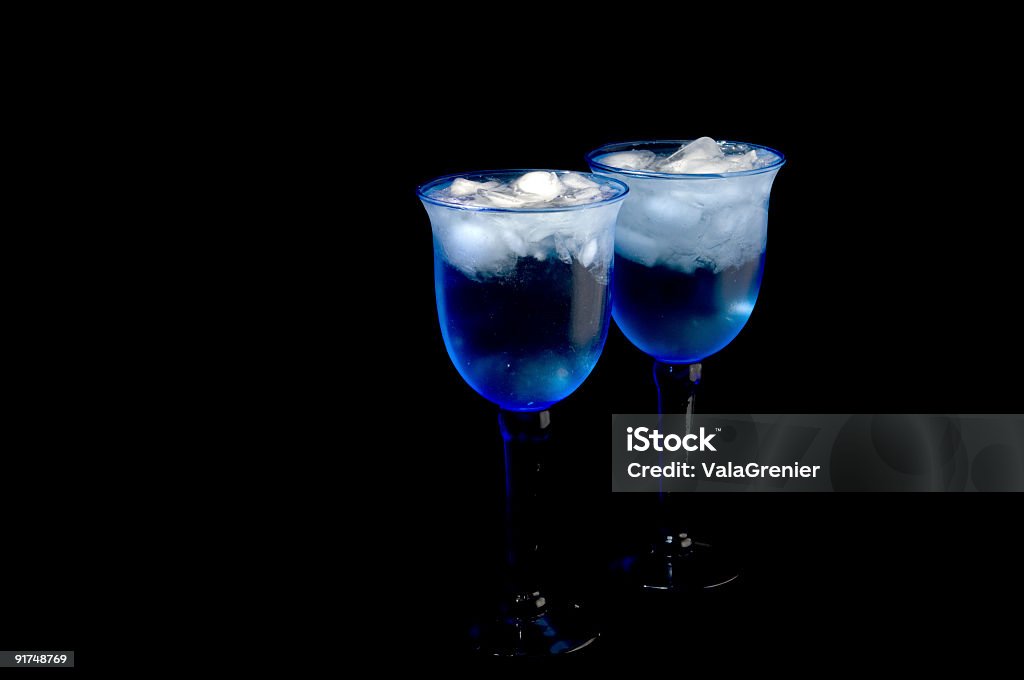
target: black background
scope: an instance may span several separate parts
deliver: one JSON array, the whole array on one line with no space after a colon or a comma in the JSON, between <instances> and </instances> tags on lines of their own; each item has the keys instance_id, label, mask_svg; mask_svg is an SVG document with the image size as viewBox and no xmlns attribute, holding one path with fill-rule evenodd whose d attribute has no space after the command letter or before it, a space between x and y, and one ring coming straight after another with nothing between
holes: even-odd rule
<instances>
[{"instance_id":1,"label":"black background","mask_svg":"<svg viewBox=\"0 0 1024 680\"><path fill-rule=\"evenodd\" d=\"M706 412L956 413L1020 411L1018 340L1005 324L1019 313L1020 282L1011 237L1000 246L1007 220L995 181L948 168L951 156L1000 134L998 121L964 114L949 92L969 93L971 83L942 83L942 71L918 71L914 77L835 63L826 79L804 75L798 55L743 83L743 72L722 62L698 79L676 72L672 92L643 77L641 68L527 86L502 94L472 86L475 71L459 72L457 58L439 61L455 71L424 84L416 73L395 86L417 103L406 127L391 131L411 142L389 175L403 178L388 207L388 260L403 279L400 298L383 301L394 337L376 336L402 359L382 364L389 388L403 394L397 424L419 431L433 453L409 459L409 477L399 482L402 508L389 526L404 546L381 559L391 590L382 601L413 616L410 644L443 656L458 655L466 624L493 576L488 548L497 537L501 470L495 408L464 384L445 353L435 315L429 222L412 192L414 185L446 173L512 167L586 169L583 154L605 142L702 136L757 142L783 151L788 159L772 189L766 270L758 303L746 328L727 348L706 361L698 408ZM557 519L561 565L600 608L607 634L590 657L638 659L718 652L740 644L847 648L866 635L852 621L870 620L867 644L884 644L908 634L952 635L989 629L992 606L1007 601L1019 616L1021 563L1007 539L1005 519L1020 515L1020 498L1012 495L701 495L687 499L688 516L732 535L746 552L743 581L728 593L667 603L647 601L619 588L605 565L635 547L650 519L642 498L608 493L609 414L656 411L650 363L613 325L601 360L585 385L551 411L562 445L563 496ZM524 57L524 72L539 64Z\"/></svg>"},{"instance_id":2,"label":"black background","mask_svg":"<svg viewBox=\"0 0 1024 680\"><path fill-rule=\"evenodd\" d=\"M411 658L467 658L464 632L493 583L502 481L496 409L463 383L444 351L433 302L431 230L413 187L438 175L475 170L528 167L585 170L584 153L609 141L708 136L767 144L788 155L772 192L766 270L755 311L739 338L706 362L698 408L705 412L1020 412L1020 339L1009 326L1021 315L1015 188L1002 181L1015 165L1013 107L979 77L1003 57L988 54L969 65L956 53L919 45L894 53L906 34L879 26L838 44L830 28L805 35L760 34L757 48L697 46L683 27L648 18L605 27L601 38L563 30L523 31L510 44L481 29L473 46L427 30L417 41L381 37L377 53L341 56L269 40L274 57L251 68L252 93L241 93L187 166L212 158L212 181L177 191L219 194L217 179L257 168L271 180L267 189L233 197L214 211L191 211L172 226L195 225L189 244L224 233L232 247L210 252L216 269L245 267L244 276L210 283L197 332L136 364L142 373L173 362L189 346L215 345L212 366L186 387L171 424L146 428L132 457L149 455L155 432L180 434L198 419L205 428L230 423L217 437L196 437L180 447L211 493L230 508L197 512L214 537L200 546L188 531L172 551L185 564L170 575L150 576L166 560L154 554L124 560L102 553L101 538L122 517L159 547L168 529L146 532L145 514L121 509L71 545L34 539L75 527L90 502L77 468L45 488L15 486L9 480L66 466L86 437L55 425L49 411L30 403L34 447L10 456L0 508L6 525L34 542L20 550L13 535L1 551L0 639L7 648L66 649L102 633L104 587L124 576L144 609L164 613L159 597L198 575L206 590L176 626L173 640L206 623L228 632L244 616L274 637L295 626L333 635L339 618L360 628L356 643ZM695 495L687 500L688 517L731 535L744 549L743 581L717 596L650 603L621 588L605 567L641 544L649 519L642 497L609 494L609 415L655 410L649 361L614 328L591 378L552 412L562 457L552 472L565 490L553 519L562 576L596 606L606 633L589 659L721 659L740 645L758 661L813 648L840 650L841 660L882 647L916 653L909 639L922 633L940 650L974 632L986 634L984 651L1004 649L994 617L1020 618L1019 496L993 494ZM240 393L254 386L271 415L234 422L226 413L245 399ZM124 473L118 484L145 495L151 478ZM378 459L404 466L385 480L368 470ZM221 345L211 328L244 327L244 333ZM190 479L172 512L201 493ZM286 389L267 388L276 366L290 381ZM276 616L278 602L305 606L299 615ZM298 406L279 440L267 431ZM246 485L238 477L253 470L276 478ZM203 84L233 98L221 75ZM219 144L229 137L245 152L234 156ZM207 93L189 116L213 109ZM35 437L60 430L66 444ZM232 360L244 364L235 376L222 368ZM259 322L240 319L250 304ZM366 197L353 212L351 195Z\"/></svg>"}]
</instances>

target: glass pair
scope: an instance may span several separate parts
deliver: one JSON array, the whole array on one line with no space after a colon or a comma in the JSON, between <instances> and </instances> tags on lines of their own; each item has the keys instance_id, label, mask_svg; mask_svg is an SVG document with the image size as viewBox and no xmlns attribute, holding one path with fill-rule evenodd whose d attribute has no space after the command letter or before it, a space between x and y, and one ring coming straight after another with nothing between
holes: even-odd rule
<instances>
[{"instance_id":1,"label":"glass pair","mask_svg":"<svg viewBox=\"0 0 1024 680\"><path fill-rule=\"evenodd\" d=\"M595 640L577 604L556 604L542 588L543 574L534 527L544 511L535 478L548 441L551 407L574 392L590 374L603 349L612 315L627 339L653 359L660 411L692 413L694 389L701 379L701 361L726 346L741 331L753 309L763 275L770 187L785 157L764 146L702 139L609 144L586 154L591 173L537 170L497 171L439 178L417 188L433 230L436 301L445 346L459 373L474 390L500 407L499 422L505 443L508 577L505 596L496 617L478 630L481 650L500 655L544 655L576 651ZM644 586L674 591L691 586L678 567L692 558L698 544L671 530L655 540Z\"/></svg>"}]
</instances>

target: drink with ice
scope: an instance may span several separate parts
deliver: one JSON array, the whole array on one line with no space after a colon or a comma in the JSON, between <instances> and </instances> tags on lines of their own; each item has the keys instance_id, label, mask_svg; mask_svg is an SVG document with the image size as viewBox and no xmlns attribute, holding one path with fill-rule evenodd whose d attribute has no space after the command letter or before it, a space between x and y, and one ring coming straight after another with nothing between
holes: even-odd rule
<instances>
[{"instance_id":1,"label":"drink with ice","mask_svg":"<svg viewBox=\"0 0 1024 680\"><path fill-rule=\"evenodd\" d=\"M611 309L611 283L614 223L627 187L615 179L580 173L540 171L506 171L442 178L419 188L419 195L429 215L434 238L435 290L443 339L456 368L469 385L487 399L510 411L542 411L570 394L589 376L604 346Z\"/></svg>"},{"instance_id":2,"label":"drink with ice","mask_svg":"<svg viewBox=\"0 0 1024 680\"><path fill-rule=\"evenodd\" d=\"M695 393L702 378L701 360L722 349L737 336L749 318L758 295L765 262L768 199L773 180L785 160L780 153L758 145L716 141L706 137L691 141L640 142L608 145L586 155L593 172L625 181L631 189L619 215L615 238L614 319L632 343L654 358L654 377L658 392L659 413L684 413L687 432L691 433ZM649 552L632 566L644 588L660 591L693 592L716 588L734 580L738 573L719 543L714 548L705 535L695 539L692 527L679 524L663 498L658 529Z\"/></svg>"},{"instance_id":3,"label":"drink with ice","mask_svg":"<svg viewBox=\"0 0 1024 680\"><path fill-rule=\"evenodd\" d=\"M568 396L587 378L601 353L610 323L615 219L629 188L618 180L587 174L541 170L491 172L440 178L418 188L418 194L430 218L433 237L435 287L439 321L446 348L457 370L473 389L501 407L499 420L504 448L506 502L503 593L491 616L476 626L474 636L481 652L505 656L548 656L582 649L595 640L595 633L577 602L561 601L546 582L542 528L552 517L539 478L541 462L551 456L550 406Z\"/></svg>"},{"instance_id":4,"label":"drink with ice","mask_svg":"<svg viewBox=\"0 0 1024 680\"><path fill-rule=\"evenodd\" d=\"M692 364L722 349L738 335L753 310L763 274L767 231L767 213L770 188L783 159L780 153L758 145L714 141L705 137L694 141L646 142L608 145L587 155L593 171L625 181L631 189L618 218L615 248L614 317L622 332L640 349L662 363Z\"/></svg>"}]
</instances>

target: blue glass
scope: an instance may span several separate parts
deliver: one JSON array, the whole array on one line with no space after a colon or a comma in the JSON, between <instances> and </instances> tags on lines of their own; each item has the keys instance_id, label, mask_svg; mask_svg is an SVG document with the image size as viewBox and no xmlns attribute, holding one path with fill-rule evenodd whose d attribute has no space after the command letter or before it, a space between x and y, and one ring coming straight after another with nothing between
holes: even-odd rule
<instances>
[{"instance_id":1,"label":"blue glass","mask_svg":"<svg viewBox=\"0 0 1024 680\"><path fill-rule=\"evenodd\" d=\"M635 142L607 145L588 154L587 161L595 172L625 181L632 190L619 215L617 227L613 317L623 332L636 347L664 364L689 364L698 362L727 346L743 329L755 305L764 270L769 196L772 183L784 160L783 154L763 146L724 141L727 151L732 147L756 151L766 165L752 170L714 175L675 174L617 169L601 163L610 154L625 151L651 151L658 155L678 150L686 140Z\"/></svg>"},{"instance_id":2,"label":"blue glass","mask_svg":"<svg viewBox=\"0 0 1024 680\"><path fill-rule=\"evenodd\" d=\"M454 203L442 197L457 177L442 177L418 188L418 194L430 218L433 235L436 301L445 347L458 372L475 391L500 407L499 420L505 453L505 591L489 617L473 630L479 652L502 656L546 656L571 653L589 646L598 637L579 604L553 599L544 580L542 527L552 524L539 477L551 452L550 406L570 395L589 375L601 354L610 324L615 220L629 187L617 180L582 173L586 180L574 177L577 186L598 180L600 197L593 203L537 208L498 208ZM496 180L504 185L532 170L513 170L460 175L466 180L483 183Z\"/></svg>"},{"instance_id":3,"label":"blue glass","mask_svg":"<svg viewBox=\"0 0 1024 680\"><path fill-rule=\"evenodd\" d=\"M652 159L672 154L691 140L613 143L587 153L587 162L595 173L622 180L631 188L616 225L613 297L613 315L621 331L639 349L654 359L653 376L658 392L659 413L685 413L687 432L691 429L694 398L702 377L702 360L718 352L738 336L754 309L764 272L769 196L774 178L785 161L783 154L767 147L737 142L719 142L725 154L754 152L754 169L720 174L675 174L620 167L623 163L646 168ZM660 494L660 526L649 553L634 566L644 589L683 592L716 588L734 581L738 573L728 554L691 534L689 527L681 527L667 510L669 495ZM610 156L626 152L637 152L626 156Z\"/></svg>"},{"instance_id":4,"label":"blue glass","mask_svg":"<svg viewBox=\"0 0 1024 680\"><path fill-rule=\"evenodd\" d=\"M628 189L619 181L596 178L616 188L611 197L594 203L563 207L524 209L477 208L446 203L432 197L447 187L453 178L444 177L421 187L418 193L431 219L434 241L435 289L440 325L449 356L465 381L482 396L509 411L542 411L573 393L591 373L604 346L610 321L613 240L615 219ZM529 170L461 175L473 181L511 180Z\"/></svg>"}]
</instances>

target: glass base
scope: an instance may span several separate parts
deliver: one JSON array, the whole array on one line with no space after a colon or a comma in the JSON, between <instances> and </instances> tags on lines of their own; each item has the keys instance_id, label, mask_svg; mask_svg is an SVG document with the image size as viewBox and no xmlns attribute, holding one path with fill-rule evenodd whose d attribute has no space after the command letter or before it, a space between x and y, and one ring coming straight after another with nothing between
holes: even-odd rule
<instances>
[{"instance_id":1,"label":"glass base","mask_svg":"<svg viewBox=\"0 0 1024 680\"><path fill-rule=\"evenodd\" d=\"M684 533L666 534L662 541L652 546L650 553L635 560L630 569L631 574L647 591L692 592L707 591L722 587L739 579L739 573L735 561L722 551L714 549L711 544L697 540Z\"/></svg>"},{"instance_id":2,"label":"glass base","mask_svg":"<svg viewBox=\"0 0 1024 680\"><path fill-rule=\"evenodd\" d=\"M543 657L573 653L589 646L599 637L585 616L581 606L575 603L551 604L538 592L517 594L512 605L498 618L476 628L472 632L478 652L488 655L507 657Z\"/></svg>"}]
</instances>

